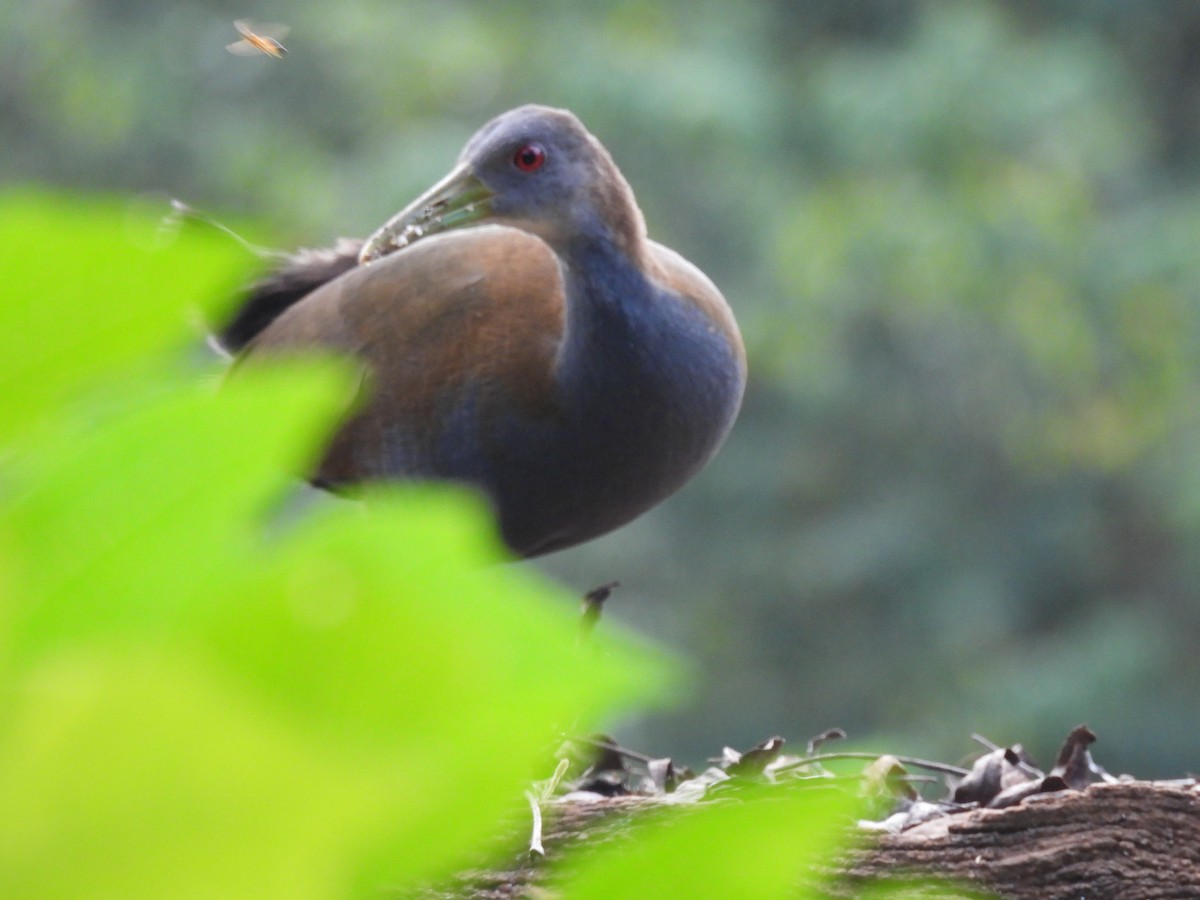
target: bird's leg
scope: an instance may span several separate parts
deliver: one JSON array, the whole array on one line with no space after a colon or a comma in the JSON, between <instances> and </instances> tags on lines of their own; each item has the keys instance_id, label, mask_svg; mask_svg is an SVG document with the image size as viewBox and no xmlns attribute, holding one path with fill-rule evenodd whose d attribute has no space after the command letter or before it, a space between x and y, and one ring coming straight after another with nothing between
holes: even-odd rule
<instances>
[{"instance_id":1,"label":"bird's leg","mask_svg":"<svg viewBox=\"0 0 1200 900\"><path fill-rule=\"evenodd\" d=\"M589 638L599 621L603 610L603 605L609 598L615 589L620 586L620 582L615 580L599 586L587 592L583 598L583 606L580 624L580 637L581 641Z\"/></svg>"}]
</instances>

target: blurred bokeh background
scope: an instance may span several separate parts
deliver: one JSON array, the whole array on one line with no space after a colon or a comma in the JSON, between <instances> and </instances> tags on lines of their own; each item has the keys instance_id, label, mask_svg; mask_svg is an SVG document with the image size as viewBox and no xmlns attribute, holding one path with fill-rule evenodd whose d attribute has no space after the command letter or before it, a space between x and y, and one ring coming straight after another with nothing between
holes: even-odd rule
<instances>
[{"instance_id":1,"label":"blurred bokeh background","mask_svg":"<svg viewBox=\"0 0 1200 900\"><path fill-rule=\"evenodd\" d=\"M747 340L752 374L741 418L721 455L681 495L617 534L535 564L580 592L614 578L623 582L607 611L693 660L693 694L677 711L625 726L618 736L648 752L691 760L779 733L798 741L831 725L893 752L958 758L975 730L999 742L1024 741L1045 764L1065 732L1084 721L1100 734L1097 757L1111 769L1168 777L1197 769L1200 698L1200 5L1191 2L824 0L606 0L569 6L544 0L317 2L11 1L0 5L0 181L182 199L283 248L366 234L447 169L470 132L499 111L526 101L571 107L610 149L637 193L652 235L700 264L731 299ZM236 17L288 23L285 59L229 55Z\"/></svg>"}]
</instances>

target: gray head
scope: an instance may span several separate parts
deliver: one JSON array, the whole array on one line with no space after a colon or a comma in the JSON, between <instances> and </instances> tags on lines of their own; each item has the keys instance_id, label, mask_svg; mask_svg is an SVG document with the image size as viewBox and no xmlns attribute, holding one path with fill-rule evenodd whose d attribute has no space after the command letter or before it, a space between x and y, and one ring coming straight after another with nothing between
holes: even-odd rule
<instances>
[{"instance_id":1,"label":"gray head","mask_svg":"<svg viewBox=\"0 0 1200 900\"><path fill-rule=\"evenodd\" d=\"M640 255L645 234L643 221L628 185L605 148L569 111L529 104L509 111L488 122L467 142L455 167L445 178L399 213L369 239L360 256L364 263L404 246L425 235L485 222L509 225L536 234L557 250L565 250L576 241L609 238L631 255Z\"/></svg>"}]
</instances>

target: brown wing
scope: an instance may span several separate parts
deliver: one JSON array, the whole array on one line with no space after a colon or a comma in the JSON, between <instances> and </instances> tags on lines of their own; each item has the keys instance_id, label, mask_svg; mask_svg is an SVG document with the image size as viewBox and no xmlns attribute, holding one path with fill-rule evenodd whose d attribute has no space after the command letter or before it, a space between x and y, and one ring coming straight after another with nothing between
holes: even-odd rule
<instances>
[{"instance_id":1,"label":"brown wing","mask_svg":"<svg viewBox=\"0 0 1200 900\"><path fill-rule=\"evenodd\" d=\"M325 284L358 265L358 257L363 241L340 237L332 248L306 249L287 255L270 271L247 288L239 306L219 331L217 339L222 348L231 354L239 352L285 310Z\"/></svg>"},{"instance_id":2,"label":"brown wing","mask_svg":"<svg viewBox=\"0 0 1200 900\"><path fill-rule=\"evenodd\" d=\"M314 347L352 354L366 362L370 399L336 436L317 478L335 484L381 475L389 429L398 424L433 441L455 399L469 386L476 392L476 415L491 415L500 404L536 415L553 407L553 371L564 323L563 285L556 258L542 241L524 232L500 226L483 226L427 238L368 265L353 268L286 309L249 344L250 356Z\"/></svg>"}]
</instances>

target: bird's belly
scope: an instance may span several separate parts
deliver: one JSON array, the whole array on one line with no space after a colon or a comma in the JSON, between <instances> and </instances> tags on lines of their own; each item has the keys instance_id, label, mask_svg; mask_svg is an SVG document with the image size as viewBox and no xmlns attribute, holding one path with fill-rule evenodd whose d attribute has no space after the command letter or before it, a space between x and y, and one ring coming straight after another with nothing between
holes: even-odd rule
<instances>
[{"instance_id":1,"label":"bird's belly","mask_svg":"<svg viewBox=\"0 0 1200 900\"><path fill-rule=\"evenodd\" d=\"M459 383L438 397L435 415L398 416L396 398L374 397L358 422L350 422L336 439L329 458L354 458L348 480L397 479L448 480L478 486L492 501L505 542L520 556L533 556L578 544L622 526L675 492L709 460L730 428L739 408L745 369L733 347L709 329L667 330L661 342L604 347L557 373L555 394L532 409L502 383L479 379Z\"/></svg>"},{"instance_id":2,"label":"bird's belly","mask_svg":"<svg viewBox=\"0 0 1200 900\"><path fill-rule=\"evenodd\" d=\"M625 524L675 492L706 464L727 434L740 404L744 377L735 358L722 352L715 357L699 355L675 370L625 373L621 377L601 382L589 401L576 394L561 416L551 419L513 420L491 448L481 444L490 467L480 482L494 499L505 541L518 553L529 556L560 549L597 537Z\"/></svg>"}]
</instances>

